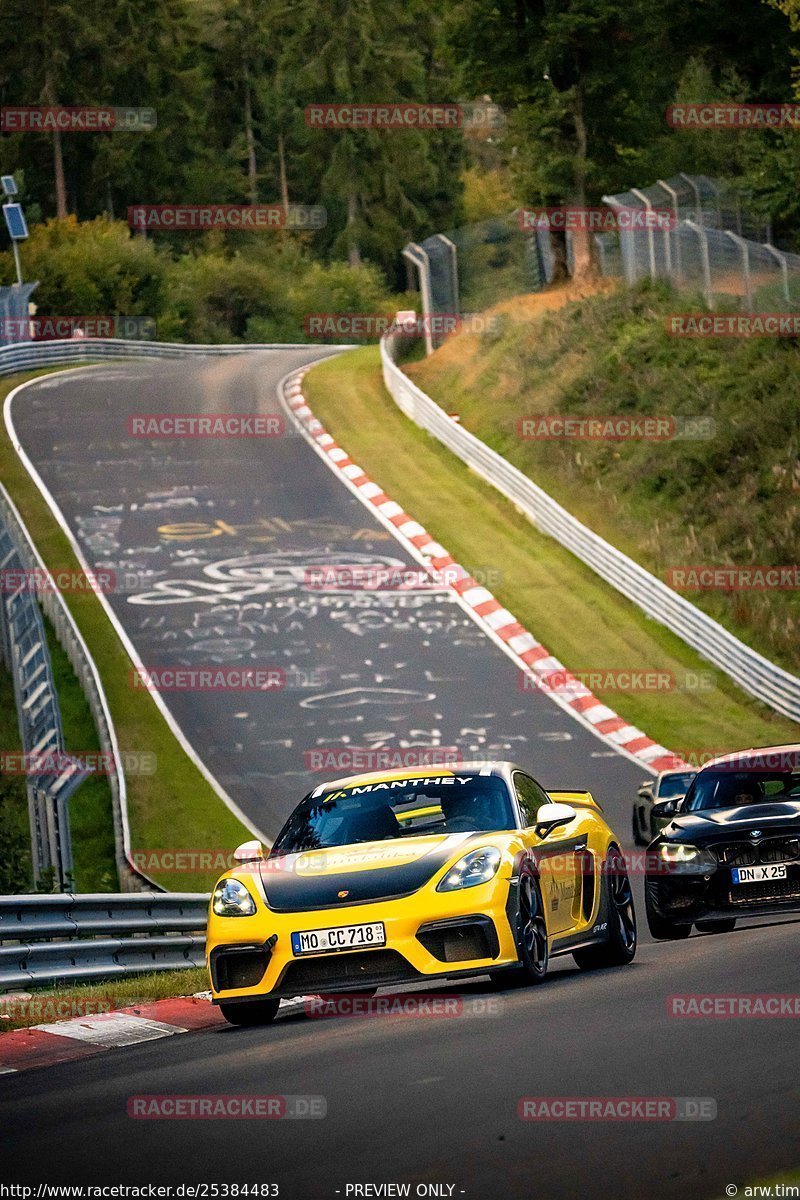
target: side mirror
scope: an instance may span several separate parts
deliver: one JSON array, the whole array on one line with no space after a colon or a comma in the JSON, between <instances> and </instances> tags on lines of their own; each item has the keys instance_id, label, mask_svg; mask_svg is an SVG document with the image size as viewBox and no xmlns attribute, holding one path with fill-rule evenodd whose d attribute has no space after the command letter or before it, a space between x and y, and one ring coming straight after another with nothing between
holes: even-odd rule
<instances>
[{"instance_id":1,"label":"side mirror","mask_svg":"<svg viewBox=\"0 0 800 1200\"><path fill-rule=\"evenodd\" d=\"M675 815L678 810L678 803L673 799L659 802L653 805L652 816L659 819L666 819Z\"/></svg>"},{"instance_id":2,"label":"side mirror","mask_svg":"<svg viewBox=\"0 0 800 1200\"><path fill-rule=\"evenodd\" d=\"M568 824L577 817L576 810L570 805L559 803L549 803L541 806L538 811L534 828L537 835L541 838L547 837L555 829Z\"/></svg>"},{"instance_id":3,"label":"side mirror","mask_svg":"<svg viewBox=\"0 0 800 1200\"><path fill-rule=\"evenodd\" d=\"M262 860L266 857L263 845L259 840L252 840L239 845L233 853L233 860L238 863L243 863Z\"/></svg>"}]
</instances>

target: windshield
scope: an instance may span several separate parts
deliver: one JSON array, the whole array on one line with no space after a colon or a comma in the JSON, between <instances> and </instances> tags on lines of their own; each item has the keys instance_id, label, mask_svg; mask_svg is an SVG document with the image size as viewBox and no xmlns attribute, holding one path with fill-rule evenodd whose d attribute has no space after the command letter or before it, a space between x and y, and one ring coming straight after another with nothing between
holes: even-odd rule
<instances>
[{"instance_id":1,"label":"windshield","mask_svg":"<svg viewBox=\"0 0 800 1200\"><path fill-rule=\"evenodd\" d=\"M686 773L672 774L662 777L658 789L658 799L666 799L685 794L696 775L695 771Z\"/></svg>"},{"instance_id":2,"label":"windshield","mask_svg":"<svg viewBox=\"0 0 800 1200\"><path fill-rule=\"evenodd\" d=\"M703 771L696 778L684 801L682 811L700 811L750 805L765 802L800 800L800 772L744 771L723 770Z\"/></svg>"},{"instance_id":3,"label":"windshield","mask_svg":"<svg viewBox=\"0 0 800 1200\"><path fill-rule=\"evenodd\" d=\"M513 811L504 781L500 778L471 775L453 775L357 784L332 790L317 797L307 796L289 818L274 845L271 856L366 842L396 839L415 835L498 830L515 828Z\"/></svg>"}]
</instances>

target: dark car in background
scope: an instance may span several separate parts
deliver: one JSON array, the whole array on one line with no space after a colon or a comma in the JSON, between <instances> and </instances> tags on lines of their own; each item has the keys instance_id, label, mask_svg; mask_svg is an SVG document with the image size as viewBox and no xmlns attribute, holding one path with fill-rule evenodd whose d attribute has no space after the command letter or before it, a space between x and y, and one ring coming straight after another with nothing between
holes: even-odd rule
<instances>
[{"instance_id":1,"label":"dark car in background","mask_svg":"<svg viewBox=\"0 0 800 1200\"><path fill-rule=\"evenodd\" d=\"M645 895L648 924L654 938L671 940L687 937L694 924L700 931L725 932L732 930L738 917L770 915L787 911L800 911L800 745L746 751L720 757L700 769L683 799L663 801L654 806L653 817L670 821L649 848Z\"/></svg>"},{"instance_id":2,"label":"dark car in background","mask_svg":"<svg viewBox=\"0 0 800 1200\"><path fill-rule=\"evenodd\" d=\"M668 822L667 816L654 817L653 807L660 802L670 800L677 801L684 796L695 777L696 771L689 769L671 769L662 772L653 779L644 780L639 788L632 812L632 832L634 845L648 845L661 831Z\"/></svg>"}]
</instances>

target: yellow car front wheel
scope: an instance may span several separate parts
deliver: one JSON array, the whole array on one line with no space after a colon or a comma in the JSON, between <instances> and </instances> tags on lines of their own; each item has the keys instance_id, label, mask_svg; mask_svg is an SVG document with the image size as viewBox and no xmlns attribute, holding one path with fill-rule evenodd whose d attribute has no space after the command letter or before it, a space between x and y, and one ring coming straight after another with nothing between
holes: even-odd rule
<instances>
[{"instance_id":1,"label":"yellow car front wheel","mask_svg":"<svg viewBox=\"0 0 800 1200\"><path fill-rule=\"evenodd\" d=\"M491 973L493 980L500 985L509 986L541 983L545 979L549 963L549 946L543 899L538 878L529 867L523 866L518 883L518 901L515 940L520 963L519 968Z\"/></svg>"}]
</instances>

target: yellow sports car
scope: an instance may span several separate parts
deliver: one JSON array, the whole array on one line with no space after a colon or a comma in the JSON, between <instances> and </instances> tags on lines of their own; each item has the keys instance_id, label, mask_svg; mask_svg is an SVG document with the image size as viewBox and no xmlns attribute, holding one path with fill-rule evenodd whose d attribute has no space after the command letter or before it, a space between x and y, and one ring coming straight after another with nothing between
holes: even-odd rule
<instances>
[{"instance_id":1,"label":"yellow sports car","mask_svg":"<svg viewBox=\"0 0 800 1200\"><path fill-rule=\"evenodd\" d=\"M309 994L367 991L385 985L488 974L508 982L542 982L551 956L571 953L582 969L621 965L632 961L636 948L636 923L631 889L620 846L589 792L546 792L528 773L510 762L421 770L362 775L319 784L292 812L268 855L259 841L246 843L235 852L236 866L220 878L211 901L207 937L209 967L214 1001L232 1025L255 1025L273 1020L281 998Z\"/></svg>"}]
</instances>

